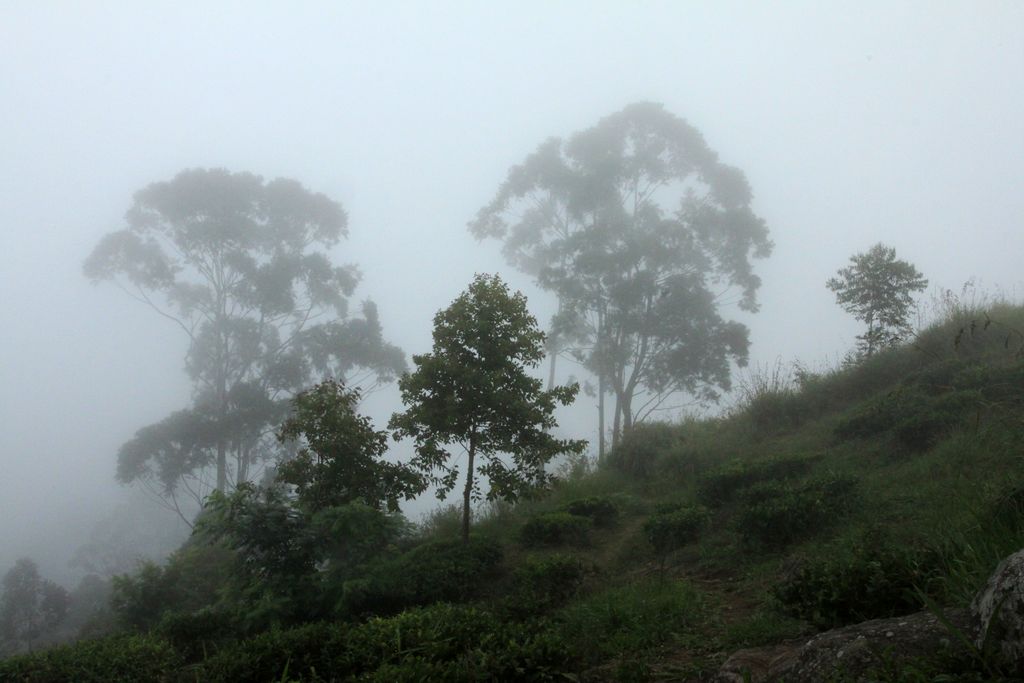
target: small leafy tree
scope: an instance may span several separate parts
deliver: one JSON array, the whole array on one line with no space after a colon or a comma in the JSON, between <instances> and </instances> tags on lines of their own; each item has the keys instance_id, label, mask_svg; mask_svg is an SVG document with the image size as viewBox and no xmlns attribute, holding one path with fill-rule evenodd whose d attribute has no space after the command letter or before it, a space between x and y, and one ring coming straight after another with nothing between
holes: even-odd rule
<instances>
[{"instance_id":1,"label":"small leafy tree","mask_svg":"<svg viewBox=\"0 0 1024 683\"><path fill-rule=\"evenodd\" d=\"M825 285L836 294L837 302L848 312L867 324L868 330L858 337L861 355L869 357L880 349L897 343L910 329L908 320L913 303L912 294L924 290L929 283L910 262L897 259L893 248L878 243L864 253L856 254L850 258L851 265L839 270L836 277L829 279Z\"/></svg>"},{"instance_id":2,"label":"small leafy tree","mask_svg":"<svg viewBox=\"0 0 1024 683\"><path fill-rule=\"evenodd\" d=\"M467 456L463 498L462 539L468 542L471 500L481 498L476 474L485 475L491 484L486 498L512 501L547 482L544 465L559 454L583 452L585 441L557 439L548 432L557 425L553 415L556 406L571 403L578 390L576 384L542 391L542 382L526 373L543 360L545 336L528 310L522 293L510 294L507 285L497 276L477 275L467 291L434 317L433 352L413 357L416 370L398 381L407 411L393 415L390 424L397 438L412 437L417 451L410 465L431 477L441 499L454 488L460 471L447 447L458 446ZM486 462L477 471L478 456ZM511 456L511 462L501 457L502 453Z\"/></svg>"},{"instance_id":3,"label":"small leafy tree","mask_svg":"<svg viewBox=\"0 0 1024 683\"><path fill-rule=\"evenodd\" d=\"M399 499L410 499L424 489L421 475L405 466L384 461L383 457L387 449L387 432L375 430L369 418L358 414L355 409L361 397L358 389L348 390L338 381L328 380L298 395L292 402L294 413L284 423L277 435L282 442L300 441L304 444L293 458L281 464L278 470L278 480L295 486L301 503L312 511L353 502L358 499L375 508L386 508L393 513L398 510Z\"/></svg>"},{"instance_id":4,"label":"small leafy tree","mask_svg":"<svg viewBox=\"0 0 1024 683\"><path fill-rule=\"evenodd\" d=\"M3 591L0 595L0 653L13 653L26 649L31 650L35 643L53 631L65 616L69 603L69 595L64 588L51 581L40 577L36 563L28 558L20 558L5 575L2 582Z\"/></svg>"}]
</instances>

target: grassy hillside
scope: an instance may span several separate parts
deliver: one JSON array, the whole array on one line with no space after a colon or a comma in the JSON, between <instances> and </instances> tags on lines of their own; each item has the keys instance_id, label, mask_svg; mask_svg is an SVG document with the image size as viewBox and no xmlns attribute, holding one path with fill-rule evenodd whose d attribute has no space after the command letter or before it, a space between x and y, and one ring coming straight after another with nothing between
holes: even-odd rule
<instances>
[{"instance_id":1,"label":"grassy hillside","mask_svg":"<svg viewBox=\"0 0 1024 683\"><path fill-rule=\"evenodd\" d=\"M580 462L566 470L549 496L538 500L481 509L470 546L459 544L457 511L441 509L420 529L408 532L315 598L324 608L310 624L302 614L286 617L264 596L263 612L243 615L222 608L230 587L188 577L209 576L225 551L193 543L147 580L131 583L138 617L124 634L0 662L0 680L378 680L702 680L733 650L781 641L865 619L915 612L931 605L965 605L1001 558L1024 545L1024 308L1000 304L987 311L958 311L908 344L843 369L817 374L799 373L792 383L767 374L750 382L745 403L723 418L638 427L598 468ZM978 660L966 652L879 675L894 680L931 680L942 671L983 678Z\"/></svg>"}]
</instances>

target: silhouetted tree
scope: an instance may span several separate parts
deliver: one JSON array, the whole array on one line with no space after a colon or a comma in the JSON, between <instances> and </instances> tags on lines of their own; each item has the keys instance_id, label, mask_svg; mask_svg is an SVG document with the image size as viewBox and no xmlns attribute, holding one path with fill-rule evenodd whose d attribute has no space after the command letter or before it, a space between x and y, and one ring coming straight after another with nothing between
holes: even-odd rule
<instances>
[{"instance_id":1,"label":"silhouetted tree","mask_svg":"<svg viewBox=\"0 0 1024 683\"><path fill-rule=\"evenodd\" d=\"M455 455L446 449L454 445L466 454L466 472L463 496L462 539L468 541L472 500L481 496L477 474L485 475L489 481L488 499L514 500L544 485L548 479L543 466L558 454L583 452L584 441L557 439L548 432L557 425L553 415L556 406L570 404L577 392L577 385L542 390L543 382L528 375L526 369L536 367L544 357L544 338L521 293L510 294L507 285L497 276L478 275L464 293L434 317L433 346L431 353L412 357L416 369L398 380L406 412L393 415L390 424L397 438L412 437L417 451L410 465L431 477L441 499L455 487L459 472ZM478 457L485 463L477 466Z\"/></svg>"},{"instance_id":2,"label":"silhouetted tree","mask_svg":"<svg viewBox=\"0 0 1024 683\"><path fill-rule=\"evenodd\" d=\"M333 266L325 251L347 233L347 216L339 204L323 195L309 192L294 180L281 179L265 182L260 176L217 169L185 170L170 181L155 183L138 192L126 216L127 228L105 235L84 264L85 274L94 281L112 280L125 291L177 325L190 340L185 365L194 387L194 405L142 430L119 453L118 477L122 482L142 481L177 503L176 494L184 489L200 500L208 486L205 473L212 468L218 491L252 478L254 466L267 458L275 442L270 426L284 417L286 398L322 376L342 377L353 383L372 378L387 382L405 369L404 353L384 341L374 304L364 303L361 317L350 315L348 299L360 278L354 266Z\"/></svg>"},{"instance_id":3,"label":"silhouetted tree","mask_svg":"<svg viewBox=\"0 0 1024 683\"><path fill-rule=\"evenodd\" d=\"M40 576L35 562L29 558L22 558L4 575L0 597L0 652L13 653L24 649L31 650L38 641L53 631L62 620L67 612L69 601L68 593L64 588Z\"/></svg>"},{"instance_id":4,"label":"silhouetted tree","mask_svg":"<svg viewBox=\"0 0 1024 683\"><path fill-rule=\"evenodd\" d=\"M850 258L851 265L839 270L836 277L829 279L825 285L836 294L837 302L857 319L867 324L868 328L864 334L858 336L860 353L868 358L878 349L895 344L910 331L909 318L913 302L912 294L926 289L928 282L916 268L908 262L896 259L895 250L880 243L873 246L865 253L856 254Z\"/></svg>"},{"instance_id":5,"label":"silhouetted tree","mask_svg":"<svg viewBox=\"0 0 1024 683\"><path fill-rule=\"evenodd\" d=\"M721 318L720 304L737 302L742 310L755 311L759 278L752 272L751 259L769 256L772 247L764 222L750 210L751 192L742 171L720 163L697 130L656 103L636 103L600 121L566 141L555 138L545 142L521 164L513 167L493 199L468 226L475 236L502 239L507 260L557 296L560 309L552 328L554 351L568 347L597 376L602 454L605 392L615 394L613 441L679 391L710 401L730 385L730 362L746 363L749 335L744 325ZM645 396L641 405L633 404L638 395Z\"/></svg>"}]
</instances>

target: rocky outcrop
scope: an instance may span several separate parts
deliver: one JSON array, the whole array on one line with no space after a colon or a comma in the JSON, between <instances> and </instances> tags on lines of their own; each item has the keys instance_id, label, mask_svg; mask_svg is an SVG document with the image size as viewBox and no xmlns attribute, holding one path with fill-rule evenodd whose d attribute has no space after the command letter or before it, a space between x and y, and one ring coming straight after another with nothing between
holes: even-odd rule
<instances>
[{"instance_id":1,"label":"rocky outcrop","mask_svg":"<svg viewBox=\"0 0 1024 683\"><path fill-rule=\"evenodd\" d=\"M973 640L975 647L1006 669L1015 670L1024 663L1024 549L1003 560L967 609L948 610L941 619L931 612L920 612L909 616L869 621L824 632L806 641L738 651L728 658L714 680L724 683L784 681L798 683L826 680L841 672L851 680L863 680L873 670L892 666L911 659L935 656L950 648L964 649L967 644L962 639Z\"/></svg>"},{"instance_id":2,"label":"rocky outcrop","mask_svg":"<svg viewBox=\"0 0 1024 683\"><path fill-rule=\"evenodd\" d=\"M946 648L957 647L956 637L938 617L927 611L903 617L873 620L821 633L805 641L788 645L737 651L723 664L715 680L724 683L783 681L789 683L818 682L829 679L840 671L855 680L874 670L914 658L935 654ZM972 620L968 610L950 610L943 617L969 637L973 635Z\"/></svg>"},{"instance_id":3,"label":"rocky outcrop","mask_svg":"<svg viewBox=\"0 0 1024 683\"><path fill-rule=\"evenodd\" d=\"M979 650L999 653L1004 662L1024 662L1024 549L1004 559L972 602L970 609L977 625L976 644Z\"/></svg>"}]
</instances>

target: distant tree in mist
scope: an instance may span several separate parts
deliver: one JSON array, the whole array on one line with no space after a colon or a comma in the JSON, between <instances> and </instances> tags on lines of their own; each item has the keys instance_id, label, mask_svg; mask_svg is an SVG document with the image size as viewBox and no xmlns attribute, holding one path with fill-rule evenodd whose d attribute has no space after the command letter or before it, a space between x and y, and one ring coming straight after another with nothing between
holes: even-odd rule
<instances>
[{"instance_id":1,"label":"distant tree in mist","mask_svg":"<svg viewBox=\"0 0 1024 683\"><path fill-rule=\"evenodd\" d=\"M0 597L0 653L8 654L32 649L43 639L50 635L66 615L70 599L67 591L55 583L40 576L35 562L29 558L22 558L4 575Z\"/></svg>"},{"instance_id":2,"label":"distant tree in mist","mask_svg":"<svg viewBox=\"0 0 1024 683\"><path fill-rule=\"evenodd\" d=\"M363 303L360 316L351 313L349 300L360 278L354 265L333 266L326 251L347 234L347 217L340 204L287 178L265 182L260 176L217 169L191 169L138 191L125 217L127 227L104 236L84 264L84 272L93 282L110 281L161 316L173 322L189 341L184 365L194 387L192 405L141 431L120 449L117 476L121 482L139 482L168 499L179 512L178 495L187 494L200 501L212 487L222 491L254 477L276 446L272 427L284 417L289 397L325 375L343 378L351 385L389 381L405 369L404 353L384 340L374 304Z\"/></svg>"},{"instance_id":3,"label":"distant tree in mist","mask_svg":"<svg viewBox=\"0 0 1024 683\"><path fill-rule=\"evenodd\" d=\"M858 349L863 356L869 357L882 348L894 345L910 331L909 319L913 305L912 294L925 290L929 281L909 262L896 259L895 249L880 243L871 247L867 252L856 254L850 258L851 265L839 270L837 276L828 280L825 285L836 294L837 303L857 319L867 324L867 331L858 337Z\"/></svg>"},{"instance_id":4,"label":"distant tree in mist","mask_svg":"<svg viewBox=\"0 0 1024 683\"><path fill-rule=\"evenodd\" d=\"M511 170L493 199L468 226L475 237L500 239L507 260L557 296L559 307L548 344L552 360L566 349L598 377L600 450L603 454L605 393L614 395L613 441L679 392L710 401L730 387L730 363L745 364L749 345L747 327L722 317L720 309L726 303L754 312L760 279L752 272L751 259L767 257L773 249L764 222L751 211L751 190L741 170L722 164L697 130L656 103L636 103L565 140L551 138Z\"/></svg>"},{"instance_id":5,"label":"distant tree in mist","mask_svg":"<svg viewBox=\"0 0 1024 683\"><path fill-rule=\"evenodd\" d=\"M466 454L461 538L468 541L472 500L480 498L479 475L488 477L487 499L514 500L543 486L548 479L543 466L559 454L582 452L587 442L556 439L549 431L557 425L553 415L556 406L572 403L578 389L577 385L557 387L544 391L542 381L531 377L525 370L537 366L544 357L544 338L521 293L510 294L507 285L497 276L478 275L464 293L434 317L432 352L412 357L416 369L398 380L406 410L393 416L389 424L397 438L413 438L416 452L409 466L433 478L441 499L456 486L459 474L458 458Z\"/></svg>"}]
</instances>

